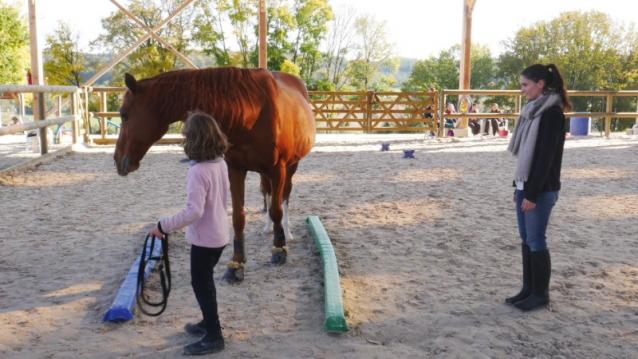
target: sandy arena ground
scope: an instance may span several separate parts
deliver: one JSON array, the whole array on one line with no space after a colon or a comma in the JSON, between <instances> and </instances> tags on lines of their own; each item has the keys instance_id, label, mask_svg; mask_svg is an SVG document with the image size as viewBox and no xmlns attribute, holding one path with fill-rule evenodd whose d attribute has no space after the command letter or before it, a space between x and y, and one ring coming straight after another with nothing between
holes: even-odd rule
<instances>
[{"instance_id":1,"label":"sandy arena ground","mask_svg":"<svg viewBox=\"0 0 638 359\"><path fill-rule=\"evenodd\" d=\"M247 279L237 287L218 283L218 299L227 347L218 358L489 358L637 358L638 342L638 138L567 140L563 171L563 187L548 233L552 254L551 309L526 314L502 303L504 298L518 291L520 284L520 250L510 184L514 164L503 139L470 139L457 142L423 141L422 135L320 135L315 149L300 165L291 201L291 221L295 239L289 242L290 256L285 267L270 266L271 234L264 235L257 175L250 173L247 185ZM185 157L178 146L153 147L138 171L124 178L116 175L112 157L113 147L84 149L28 172L0 178L0 358L172 358L181 356L182 346L194 340L182 331L184 324L197 319L199 312L189 284L188 248L182 231L172 236L173 289L166 312L157 319L139 315L132 321L118 326L100 321L140 249L145 231L161 215L173 213L184 204L186 165L178 161ZM351 330L341 336L326 335L323 328L323 297L320 259L303 220L310 214L319 215L335 246L341 271L347 317ZM233 251L227 248L214 276L218 281ZM402 159L403 148L416 149L416 159ZM391 142L391 152L379 152L380 142Z\"/></svg>"}]
</instances>

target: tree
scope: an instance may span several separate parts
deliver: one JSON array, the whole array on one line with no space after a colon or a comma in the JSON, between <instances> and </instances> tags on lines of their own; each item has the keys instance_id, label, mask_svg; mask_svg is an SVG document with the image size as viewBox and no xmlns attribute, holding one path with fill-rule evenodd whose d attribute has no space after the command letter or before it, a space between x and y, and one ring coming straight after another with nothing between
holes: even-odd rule
<instances>
[{"instance_id":1,"label":"tree","mask_svg":"<svg viewBox=\"0 0 638 359\"><path fill-rule=\"evenodd\" d=\"M232 65L232 59L225 32L226 16L230 7L228 0L200 0L194 4L200 9L194 20L192 40L197 44L201 46L204 54L213 57L217 66L225 66Z\"/></svg>"},{"instance_id":2,"label":"tree","mask_svg":"<svg viewBox=\"0 0 638 359\"><path fill-rule=\"evenodd\" d=\"M126 71L135 73L140 78L148 77L177 68L179 59L160 42L151 37L143 43L127 57L124 62L116 66L114 78L117 83L121 83L123 79L122 73ZM140 36L147 33L123 13L118 11L113 13L101 22L106 33L99 36L92 44L110 53L118 53L124 49L130 47ZM160 36L177 50L183 53L187 53L190 38L189 29L193 28L194 8L188 7L157 32ZM128 9L148 27L153 28L167 17L179 4L173 1L163 0L158 3L152 0L133 0L129 5Z\"/></svg>"},{"instance_id":3,"label":"tree","mask_svg":"<svg viewBox=\"0 0 638 359\"><path fill-rule=\"evenodd\" d=\"M295 0L294 8L295 12L296 32L295 39L292 45L292 55L291 60L300 66L301 70L301 77L307 82L309 82L317 67L321 54L319 47L321 41L325 36L328 30L327 23L334 18L332 9L327 0Z\"/></svg>"},{"instance_id":4,"label":"tree","mask_svg":"<svg viewBox=\"0 0 638 359\"><path fill-rule=\"evenodd\" d=\"M256 37L251 38L249 29L257 24L256 18L258 18L257 13L258 5L257 0L231 0L231 3L228 14L232 28L234 37L236 38L239 48L239 64L243 67L258 67L258 57L256 56L258 44Z\"/></svg>"},{"instance_id":5,"label":"tree","mask_svg":"<svg viewBox=\"0 0 638 359\"><path fill-rule=\"evenodd\" d=\"M408 79L403 85L403 91L426 91L431 88L442 89L452 89L458 87L459 79L459 47L458 45L446 50L442 50L437 57L432 57L422 60L416 62Z\"/></svg>"},{"instance_id":6,"label":"tree","mask_svg":"<svg viewBox=\"0 0 638 359\"><path fill-rule=\"evenodd\" d=\"M459 78L460 54L460 47L456 45L446 50L442 50L437 57L432 57L422 60L416 62L414 66L411 74L403 86L403 90L408 91L425 91L431 88L444 89L451 89L458 88ZM478 44L473 44L471 51L471 88L476 89L498 88L500 83L497 77L496 63L492 56L488 47Z\"/></svg>"},{"instance_id":7,"label":"tree","mask_svg":"<svg viewBox=\"0 0 638 359\"><path fill-rule=\"evenodd\" d=\"M25 25L21 20L20 14L18 9L0 2L0 83L22 83L26 77L26 70L28 62L28 33Z\"/></svg>"},{"instance_id":8,"label":"tree","mask_svg":"<svg viewBox=\"0 0 638 359\"><path fill-rule=\"evenodd\" d=\"M297 68L296 75L299 75L299 66L290 61L292 49L292 44L289 38L296 25L294 15L286 4L279 2L273 2L268 9L268 13L267 30L268 28L267 42L268 68L273 69L281 69L282 71L289 72L284 69L284 64L289 70L292 64ZM256 32L258 35L258 28Z\"/></svg>"},{"instance_id":9,"label":"tree","mask_svg":"<svg viewBox=\"0 0 638 359\"><path fill-rule=\"evenodd\" d=\"M348 8L345 12L335 15L334 19L330 28L326 44L326 50L324 54L324 72L320 80L324 85L321 86L325 89L325 81L332 82L335 89L340 90L345 84L345 78L344 73L346 70L346 59L354 43L354 32L353 28L356 15L354 8Z\"/></svg>"},{"instance_id":10,"label":"tree","mask_svg":"<svg viewBox=\"0 0 638 359\"><path fill-rule=\"evenodd\" d=\"M596 11L582 12L564 12L550 21L542 21L519 30L514 37L506 45L507 51L498 59L501 77L508 88L518 88L519 74L526 67L534 63L555 63L561 71L567 88L574 90L622 90L636 87L638 62L636 58L637 42L638 37L633 27L625 28L614 23L608 14ZM604 111L604 103L601 98L573 97L572 102L576 111ZM615 102L614 107L615 111L635 111L636 106L629 97Z\"/></svg>"},{"instance_id":11,"label":"tree","mask_svg":"<svg viewBox=\"0 0 638 359\"><path fill-rule=\"evenodd\" d=\"M508 87L515 89L518 85L520 71L534 63L554 63L560 68L568 88L582 90L611 89L620 89L624 70L622 66L623 49L630 48L623 36L624 29L615 25L608 15L599 11L581 12L566 12L549 21L542 21L518 31L513 39L506 43L506 52L498 59L501 74Z\"/></svg>"},{"instance_id":12,"label":"tree","mask_svg":"<svg viewBox=\"0 0 638 359\"><path fill-rule=\"evenodd\" d=\"M383 82L383 80L379 75L379 71L382 66L389 64L392 59L392 46L387 39L385 27L385 22L381 22L369 15L365 15L356 19L354 26L356 35L358 53L356 59L352 61L348 64L348 72L353 84L356 89L368 90L377 87L379 81Z\"/></svg>"},{"instance_id":13,"label":"tree","mask_svg":"<svg viewBox=\"0 0 638 359\"><path fill-rule=\"evenodd\" d=\"M62 22L60 22L53 35L47 37L44 54L45 60L44 66L45 76L48 84L55 85L69 85L80 86L82 81L81 74L86 68L86 58L79 48L77 34L73 34L68 25Z\"/></svg>"}]
</instances>

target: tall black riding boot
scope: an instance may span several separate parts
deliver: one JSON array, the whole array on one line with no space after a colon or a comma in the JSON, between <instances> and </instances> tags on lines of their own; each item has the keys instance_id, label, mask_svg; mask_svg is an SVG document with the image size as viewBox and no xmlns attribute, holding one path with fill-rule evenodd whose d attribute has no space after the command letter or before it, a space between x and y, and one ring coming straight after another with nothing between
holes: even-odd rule
<instances>
[{"instance_id":1,"label":"tall black riding boot","mask_svg":"<svg viewBox=\"0 0 638 359\"><path fill-rule=\"evenodd\" d=\"M526 298L530 295L531 291L531 282L530 271L531 273L530 264L530 250L528 246L523 243L521 247L522 247L522 275L523 281L522 288L519 293L511 297L505 299L506 304L513 304L517 302Z\"/></svg>"},{"instance_id":2,"label":"tall black riding boot","mask_svg":"<svg viewBox=\"0 0 638 359\"><path fill-rule=\"evenodd\" d=\"M524 311L528 311L546 306L549 302L549 283L551 272L551 263L549 250L545 249L545 250L530 253L531 271L531 293L527 298L513 304L518 308Z\"/></svg>"}]
</instances>

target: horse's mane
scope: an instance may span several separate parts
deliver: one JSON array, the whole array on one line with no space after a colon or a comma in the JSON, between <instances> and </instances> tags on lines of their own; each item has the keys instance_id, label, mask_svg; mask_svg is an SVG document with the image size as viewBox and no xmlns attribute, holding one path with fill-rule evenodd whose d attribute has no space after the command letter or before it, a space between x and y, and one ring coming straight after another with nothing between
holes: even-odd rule
<instances>
[{"instance_id":1,"label":"horse's mane","mask_svg":"<svg viewBox=\"0 0 638 359\"><path fill-rule=\"evenodd\" d=\"M138 83L143 90L147 101L151 101L159 114L171 116L182 116L184 110L200 110L211 114L219 121L221 126L229 129L236 125L252 127L253 123L246 122L254 122L263 110L275 111L274 100L277 89L276 83L269 71L254 69L244 69L232 67L192 69L166 72L151 78L142 80ZM172 118L173 121L186 119L184 118Z\"/></svg>"}]
</instances>

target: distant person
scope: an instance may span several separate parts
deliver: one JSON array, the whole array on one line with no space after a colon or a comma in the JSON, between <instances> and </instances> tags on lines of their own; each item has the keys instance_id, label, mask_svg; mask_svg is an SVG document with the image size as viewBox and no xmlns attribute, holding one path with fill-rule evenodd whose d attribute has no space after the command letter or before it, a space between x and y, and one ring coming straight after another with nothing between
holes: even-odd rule
<instances>
[{"instance_id":1,"label":"distant person","mask_svg":"<svg viewBox=\"0 0 638 359\"><path fill-rule=\"evenodd\" d=\"M492 135L494 136L498 135L499 127L499 119L495 118L489 118L485 120L484 135L489 135L490 130L489 132L491 126L492 131ZM490 109L490 113L502 113L497 103L493 103Z\"/></svg>"},{"instance_id":2,"label":"distant person","mask_svg":"<svg viewBox=\"0 0 638 359\"><path fill-rule=\"evenodd\" d=\"M160 219L151 234L160 237L180 228L187 227L186 238L191 244L190 264L191 268L191 282L203 319L197 323L185 325L185 331L190 334L200 336L201 339L184 347L184 355L201 355L220 351L224 349L224 340L219 319L215 285L213 275L214 269L225 247L229 242L229 225L227 217L227 206L229 194L228 168L223 156L228 147L227 140L212 117L203 113L197 112L190 115L185 124L184 131L185 138L184 151L191 161L191 166L187 175L187 202L186 207L173 216Z\"/></svg>"},{"instance_id":3,"label":"distant person","mask_svg":"<svg viewBox=\"0 0 638 359\"><path fill-rule=\"evenodd\" d=\"M480 133L480 120L477 118L470 118L468 121L468 128L469 126L473 135L479 135ZM478 106L477 106L473 104L470 108L468 112L469 113L478 113Z\"/></svg>"},{"instance_id":4,"label":"distant person","mask_svg":"<svg viewBox=\"0 0 638 359\"><path fill-rule=\"evenodd\" d=\"M430 136L435 138L436 134L435 132L438 132L438 128L439 124L435 121L434 120L434 115L433 111L434 109L432 105L427 105L426 110L423 114L424 121L427 127L428 126L432 126L433 129L430 130Z\"/></svg>"},{"instance_id":5,"label":"distant person","mask_svg":"<svg viewBox=\"0 0 638 359\"><path fill-rule=\"evenodd\" d=\"M558 199L561 186L560 176L565 135L565 120L564 111L569 110L571 105L565 89L563 79L557 67L553 64L548 65L534 64L523 70L520 77L521 89L529 101L522 110L507 150L517 158L514 178L516 211L519 234L522 240L523 285L521 291L516 295L508 298L504 301L524 311L545 307L549 302L549 284L551 272L550 252L547 245L546 230L549 222L551 211Z\"/></svg>"},{"instance_id":6,"label":"distant person","mask_svg":"<svg viewBox=\"0 0 638 359\"><path fill-rule=\"evenodd\" d=\"M447 130L447 136L453 137L454 133L453 129L456 127L457 119L453 118L446 118L445 120L444 127L449 130ZM445 112L447 114L457 114L454 104L450 103L448 103Z\"/></svg>"}]
</instances>

